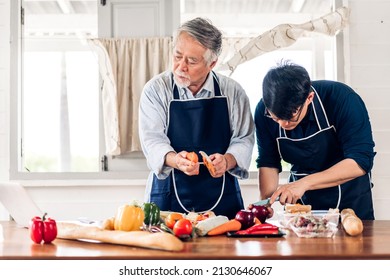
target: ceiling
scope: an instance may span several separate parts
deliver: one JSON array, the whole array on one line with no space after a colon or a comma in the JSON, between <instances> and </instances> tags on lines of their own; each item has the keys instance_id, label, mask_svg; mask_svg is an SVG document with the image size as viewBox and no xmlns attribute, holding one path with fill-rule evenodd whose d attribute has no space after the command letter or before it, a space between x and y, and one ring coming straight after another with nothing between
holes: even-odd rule
<instances>
[{"instance_id":1,"label":"ceiling","mask_svg":"<svg viewBox=\"0 0 390 280\"><path fill-rule=\"evenodd\" d=\"M182 11L185 13L219 13L236 14L234 13L246 14L257 13L255 14L274 13L308 13L319 12L329 10L330 4L330 0L187 0L181 1ZM97 12L97 4L100 0L23 0L26 11L32 14L94 14Z\"/></svg>"},{"instance_id":2,"label":"ceiling","mask_svg":"<svg viewBox=\"0 0 390 280\"><path fill-rule=\"evenodd\" d=\"M183 6L185 13L211 13L234 14L251 14L284 13L307 13L320 12L325 10L329 10L330 4L330 0L186 0Z\"/></svg>"},{"instance_id":3,"label":"ceiling","mask_svg":"<svg viewBox=\"0 0 390 280\"><path fill-rule=\"evenodd\" d=\"M181 19L182 21L198 16L204 16L209 18L219 27L229 33L233 33L237 34L244 33L250 34L257 33L279 24L281 20L285 23L294 23L313 18L313 16L326 14L331 11L331 0L181 0ZM97 28L97 13L100 0L23 0L23 4L25 13L25 37L58 36L65 37L83 34L83 36L96 36Z\"/></svg>"}]
</instances>

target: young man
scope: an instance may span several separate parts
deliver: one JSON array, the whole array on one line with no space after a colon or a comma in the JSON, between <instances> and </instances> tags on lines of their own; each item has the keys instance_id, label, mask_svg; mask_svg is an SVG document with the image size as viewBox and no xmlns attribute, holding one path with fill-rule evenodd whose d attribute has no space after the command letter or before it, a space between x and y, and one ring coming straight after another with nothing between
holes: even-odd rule
<instances>
[{"instance_id":1,"label":"young man","mask_svg":"<svg viewBox=\"0 0 390 280\"><path fill-rule=\"evenodd\" d=\"M262 198L271 197L272 204L278 196L281 204L292 203L311 204L313 209L322 210L352 208L361 219L374 219L370 174L375 154L374 145L369 117L364 103L358 94L345 84L332 81L311 81L307 72L303 67L285 62L267 72L263 82L263 97L258 104L255 113L256 134L259 153L257 163L259 170L259 190ZM279 185L278 181L281 170L281 160L291 164L289 184Z\"/></svg>"}]
</instances>

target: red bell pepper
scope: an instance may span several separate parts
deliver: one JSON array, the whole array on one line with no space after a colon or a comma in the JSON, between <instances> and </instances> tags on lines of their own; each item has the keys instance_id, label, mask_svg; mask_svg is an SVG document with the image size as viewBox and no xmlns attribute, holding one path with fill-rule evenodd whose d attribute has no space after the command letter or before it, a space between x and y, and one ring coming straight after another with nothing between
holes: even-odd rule
<instances>
[{"instance_id":1,"label":"red bell pepper","mask_svg":"<svg viewBox=\"0 0 390 280\"><path fill-rule=\"evenodd\" d=\"M57 227L56 222L55 220L50 218L46 218L47 213L45 213L42 218L40 217L34 217L30 222L30 236L33 242L37 243L38 244L42 243L42 241L45 243L50 243L56 238L57 234Z\"/></svg>"},{"instance_id":2,"label":"red bell pepper","mask_svg":"<svg viewBox=\"0 0 390 280\"><path fill-rule=\"evenodd\" d=\"M278 233L279 229L277 226L271 224L265 223L263 224L257 224L250 227L244 230L237 231L236 234L244 234L242 235L249 234L273 234Z\"/></svg>"}]
</instances>

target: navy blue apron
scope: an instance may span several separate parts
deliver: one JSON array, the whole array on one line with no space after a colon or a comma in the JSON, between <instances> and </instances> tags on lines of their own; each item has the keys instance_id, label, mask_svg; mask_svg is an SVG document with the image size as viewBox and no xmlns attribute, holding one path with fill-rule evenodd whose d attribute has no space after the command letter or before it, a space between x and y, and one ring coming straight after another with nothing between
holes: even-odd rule
<instances>
[{"instance_id":1,"label":"navy blue apron","mask_svg":"<svg viewBox=\"0 0 390 280\"><path fill-rule=\"evenodd\" d=\"M171 142L171 146L178 152L183 150L197 152L199 159L203 159L198 152L202 150L209 154L217 153L224 154L229 146L231 137L230 119L228 109L227 98L222 96L216 76L213 74L215 97L186 100L180 100L176 83L173 87L173 99L169 105L169 118L167 135ZM212 177L205 166L201 163L199 175L189 176L179 170L173 169L174 175L170 174L165 180L159 180L154 174L150 200L158 205L161 210L181 212L193 211L198 213L212 210L217 215L224 215L232 219L238 211L244 208L238 180L227 172L224 177L216 178Z\"/></svg>"},{"instance_id":2,"label":"navy blue apron","mask_svg":"<svg viewBox=\"0 0 390 280\"><path fill-rule=\"evenodd\" d=\"M312 108L318 127L318 131L306 137L298 139L293 139L286 136L286 131L279 126L280 136L277 140L279 152L282 159L292 165L290 173L290 182L295 181L307 175L325 170L344 159L342 151L338 142L334 126L329 124L327 116L317 92L313 88L315 95L312 103ZM360 219L369 220L374 220L371 187L370 174L366 174L341 185L323 189L317 190L306 191L302 197L300 203L311 205L313 210L327 210L330 208L337 208L341 210L347 208L352 208Z\"/></svg>"}]
</instances>

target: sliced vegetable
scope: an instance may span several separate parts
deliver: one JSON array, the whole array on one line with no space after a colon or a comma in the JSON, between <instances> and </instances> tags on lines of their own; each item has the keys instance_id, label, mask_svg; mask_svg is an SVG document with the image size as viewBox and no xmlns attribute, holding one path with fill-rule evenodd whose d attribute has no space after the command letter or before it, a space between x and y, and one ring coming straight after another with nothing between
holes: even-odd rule
<instances>
[{"instance_id":1,"label":"sliced vegetable","mask_svg":"<svg viewBox=\"0 0 390 280\"><path fill-rule=\"evenodd\" d=\"M263 224L257 224L250 227L244 230L240 230L235 233L238 234L255 234L264 233L262 234L277 233L279 230L280 229L276 226L271 224L265 223Z\"/></svg>"},{"instance_id":2,"label":"sliced vegetable","mask_svg":"<svg viewBox=\"0 0 390 280\"><path fill-rule=\"evenodd\" d=\"M203 151L199 151L199 152L202 157L203 162L206 167L211 175L214 176L216 171L215 172L215 168L211 160L208 155L204 152Z\"/></svg>"},{"instance_id":3,"label":"sliced vegetable","mask_svg":"<svg viewBox=\"0 0 390 280\"><path fill-rule=\"evenodd\" d=\"M229 220L226 216L220 215L217 216L208 218L204 220L198 222L195 229L196 233L200 236L204 236L211 230L229 221Z\"/></svg>"},{"instance_id":4,"label":"sliced vegetable","mask_svg":"<svg viewBox=\"0 0 390 280\"><path fill-rule=\"evenodd\" d=\"M241 229L241 223L235 219L231 219L231 220L212 229L207 233L207 235L212 236L224 234L230 231L237 231Z\"/></svg>"},{"instance_id":5,"label":"sliced vegetable","mask_svg":"<svg viewBox=\"0 0 390 280\"><path fill-rule=\"evenodd\" d=\"M279 232L279 230L277 229L269 229L271 230L266 230L254 231L248 234L242 234L243 235L263 235L278 234ZM241 234L242 233L235 233L237 234Z\"/></svg>"},{"instance_id":6,"label":"sliced vegetable","mask_svg":"<svg viewBox=\"0 0 390 280\"><path fill-rule=\"evenodd\" d=\"M142 209L142 208L136 205L127 205L127 204L118 208L117 213L115 217L114 228L115 230L128 231L136 231L141 230L144 220L144 213Z\"/></svg>"},{"instance_id":7,"label":"sliced vegetable","mask_svg":"<svg viewBox=\"0 0 390 280\"><path fill-rule=\"evenodd\" d=\"M143 207L144 215L144 223L147 225L158 225L160 222L160 209L155 203L151 202L152 203L144 203L142 209Z\"/></svg>"}]
</instances>

